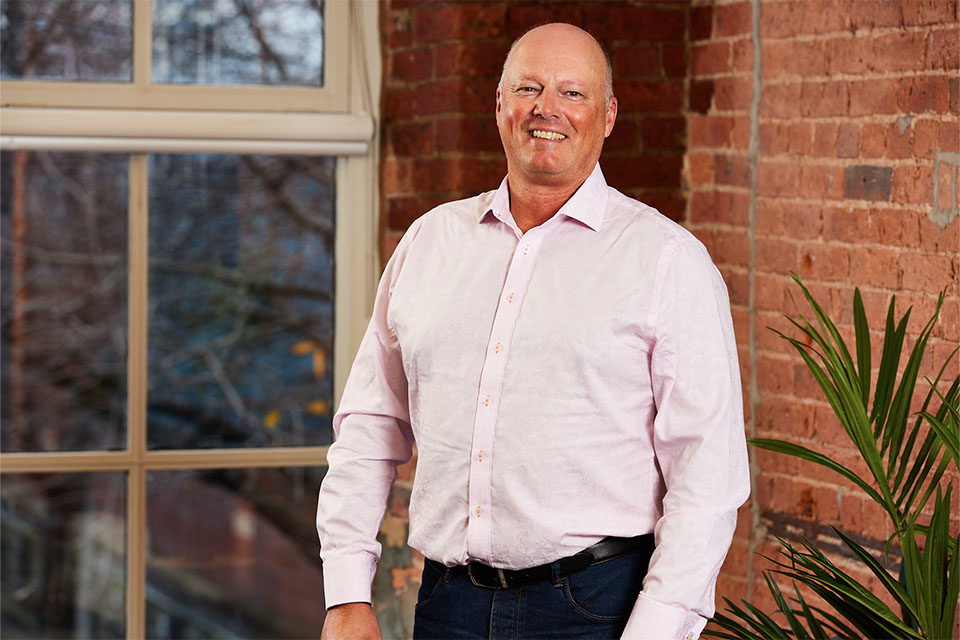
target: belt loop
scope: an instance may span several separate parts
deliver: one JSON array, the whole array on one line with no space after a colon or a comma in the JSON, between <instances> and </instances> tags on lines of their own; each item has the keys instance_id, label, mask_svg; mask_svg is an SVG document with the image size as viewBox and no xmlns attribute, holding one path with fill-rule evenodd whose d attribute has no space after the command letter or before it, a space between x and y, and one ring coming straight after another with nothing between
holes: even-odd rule
<instances>
[{"instance_id":1,"label":"belt loop","mask_svg":"<svg viewBox=\"0 0 960 640\"><path fill-rule=\"evenodd\" d=\"M551 577L554 588L561 586L562 578L561 573L560 562L556 561L551 564Z\"/></svg>"}]
</instances>

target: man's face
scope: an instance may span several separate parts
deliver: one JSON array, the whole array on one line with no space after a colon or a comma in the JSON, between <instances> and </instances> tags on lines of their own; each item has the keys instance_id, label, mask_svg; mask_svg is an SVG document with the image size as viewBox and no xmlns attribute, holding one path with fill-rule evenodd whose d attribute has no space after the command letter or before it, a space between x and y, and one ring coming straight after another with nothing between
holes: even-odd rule
<instances>
[{"instance_id":1,"label":"man's face","mask_svg":"<svg viewBox=\"0 0 960 640\"><path fill-rule=\"evenodd\" d=\"M612 131L617 111L617 100L605 101L606 62L603 54L589 35L571 25L551 24L532 30L520 40L507 64L502 84L497 93L497 124L507 158L509 174L530 184L575 189L589 176L600 155L603 141Z\"/></svg>"}]
</instances>

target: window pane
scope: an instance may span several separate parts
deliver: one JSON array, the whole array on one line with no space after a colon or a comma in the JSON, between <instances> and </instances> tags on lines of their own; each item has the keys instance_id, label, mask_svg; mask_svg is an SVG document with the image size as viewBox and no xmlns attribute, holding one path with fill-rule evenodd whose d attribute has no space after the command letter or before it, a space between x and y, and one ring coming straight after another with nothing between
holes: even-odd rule
<instances>
[{"instance_id":1,"label":"window pane","mask_svg":"<svg viewBox=\"0 0 960 640\"><path fill-rule=\"evenodd\" d=\"M153 0L153 82L165 83L220 85L290 85L323 86L323 41L324 25L322 0L197 0L188 3L181 0Z\"/></svg>"},{"instance_id":2,"label":"window pane","mask_svg":"<svg viewBox=\"0 0 960 640\"><path fill-rule=\"evenodd\" d=\"M2 516L0 520L0 575L2 579L2 617L0 621L5 638L123 638L125 631L125 479L123 473L73 473L69 474L42 474L4 475L2 482Z\"/></svg>"},{"instance_id":3,"label":"window pane","mask_svg":"<svg viewBox=\"0 0 960 640\"><path fill-rule=\"evenodd\" d=\"M324 617L322 577L315 526L316 495L324 472L322 468L288 468L280 469L233 469L150 472L148 478L147 638L318 638Z\"/></svg>"},{"instance_id":4,"label":"window pane","mask_svg":"<svg viewBox=\"0 0 960 640\"><path fill-rule=\"evenodd\" d=\"M0 21L0 59L3 79L126 82L131 81L132 34L131 1L125 0L3 0Z\"/></svg>"},{"instance_id":5,"label":"window pane","mask_svg":"<svg viewBox=\"0 0 960 640\"><path fill-rule=\"evenodd\" d=\"M316 157L157 155L150 158L150 265L148 441L151 448L199 448L322 445L331 442L334 207L335 159Z\"/></svg>"},{"instance_id":6,"label":"window pane","mask_svg":"<svg viewBox=\"0 0 960 640\"><path fill-rule=\"evenodd\" d=\"M127 156L118 154L19 152L0 154L0 280L2 284L0 303L0 443L3 451L100 450L124 448L127 334L126 324Z\"/></svg>"}]
</instances>

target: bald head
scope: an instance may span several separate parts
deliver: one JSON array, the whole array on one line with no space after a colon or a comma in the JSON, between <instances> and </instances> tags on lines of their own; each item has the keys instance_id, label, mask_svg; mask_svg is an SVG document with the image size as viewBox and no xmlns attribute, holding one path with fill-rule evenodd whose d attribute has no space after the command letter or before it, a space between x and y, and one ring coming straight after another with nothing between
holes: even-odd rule
<instances>
[{"instance_id":1,"label":"bald head","mask_svg":"<svg viewBox=\"0 0 960 640\"><path fill-rule=\"evenodd\" d=\"M589 59L584 62L603 70L605 78L605 102L609 102L613 98L612 75L612 65L606 51L599 42L588 32L574 25L566 23L550 23L532 28L519 37L513 42L505 59L499 85L502 91L504 78L515 52L521 45L534 47L546 45L562 45L566 43L579 45L588 53Z\"/></svg>"}]
</instances>

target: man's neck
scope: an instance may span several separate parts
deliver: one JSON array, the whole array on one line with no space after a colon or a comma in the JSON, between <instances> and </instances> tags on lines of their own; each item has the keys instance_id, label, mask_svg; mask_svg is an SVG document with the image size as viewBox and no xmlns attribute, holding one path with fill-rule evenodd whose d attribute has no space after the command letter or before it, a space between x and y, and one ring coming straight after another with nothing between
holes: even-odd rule
<instances>
[{"instance_id":1,"label":"man's neck","mask_svg":"<svg viewBox=\"0 0 960 640\"><path fill-rule=\"evenodd\" d=\"M542 224L554 216L578 189L582 183L571 186L565 186L532 184L522 180L508 178L508 184L510 196L510 210L516 224L523 233Z\"/></svg>"}]
</instances>

